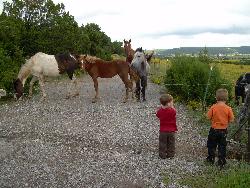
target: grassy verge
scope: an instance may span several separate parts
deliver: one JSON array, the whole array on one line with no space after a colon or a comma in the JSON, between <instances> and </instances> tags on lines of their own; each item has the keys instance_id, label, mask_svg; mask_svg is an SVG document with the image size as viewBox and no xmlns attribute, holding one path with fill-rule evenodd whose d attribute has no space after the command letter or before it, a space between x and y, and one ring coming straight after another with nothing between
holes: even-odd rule
<instances>
[{"instance_id":1,"label":"grassy verge","mask_svg":"<svg viewBox=\"0 0 250 188\"><path fill-rule=\"evenodd\" d=\"M186 174L178 180L178 183L183 186L186 186L194 188L201 188L199 187L208 188L246 188L250 187L250 165L246 163L242 162L233 162L229 164L231 165L230 166L226 166L226 168L222 170L221 170L215 166L204 166L202 172L201 172L194 174Z\"/></svg>"}]
</instances>

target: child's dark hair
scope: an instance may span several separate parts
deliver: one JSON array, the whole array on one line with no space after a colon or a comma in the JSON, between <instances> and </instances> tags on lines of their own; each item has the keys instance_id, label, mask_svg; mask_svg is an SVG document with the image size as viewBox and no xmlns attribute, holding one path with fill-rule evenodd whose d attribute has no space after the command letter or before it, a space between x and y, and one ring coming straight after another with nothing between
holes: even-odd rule
<instances>
[{"instance_id":1,"label":"child's dark hair","mask_svg":"<svg viewBox=\"0 0 250 188\"><path fill-rule=\"evenodd\" d=\"M173 97L171 95L167 94L163 94L160 98L160 103L164 106L168 103L172 101L173 99Z\"/></svg>"},{"instance_id":2,"label":"child's dark hair","mask_svg":"<svg viewBox=\"0 0 250 188\"><path fill-rule=\"evenodd\" d=\"M228 99L228 93L227 89L221 89L223 88L219 89L216 91L216 100L219 101L227 101Z\"/></svg>"}]
</instances>

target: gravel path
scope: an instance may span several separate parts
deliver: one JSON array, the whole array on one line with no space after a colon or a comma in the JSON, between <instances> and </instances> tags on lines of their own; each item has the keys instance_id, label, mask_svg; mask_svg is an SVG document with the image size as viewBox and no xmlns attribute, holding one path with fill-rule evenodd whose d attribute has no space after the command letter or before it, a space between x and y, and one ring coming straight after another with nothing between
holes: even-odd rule
<instances>
[{"instance_id":1,"label":"gravel path","mask_svg":"<svg viewBox=\"0 0 250 188\"><path fill-rule=\"evenodd\" d=\"M39 102L40 95L33 96L33 98L0 106L0 187L88 187L101 187L105 188L116 187L164 187L164 173L170 180L168 187L181 187L176 180L184 173L194 173L200 170L200 164L204 157L205 140L200 137L182 105L176 105L178 126L176 158L163 160L158 157L158 130L159 123L155 115L155 110L159 104L158 99L160 95L160 87L151 83L148 84L147 93L147 101L143 103L136 102L131 99L126 103L122 103L122 98L125 90L122 81L117 77L110 79L99 79L99 87L101 100L96 103L90 103L94 92L93 84L89 76L85 76L80 83L80 96L70 99L65 99L68 80L59 80L51 82L46 82L46 90L49 98L44 102Z\"/></svg>"}]
</instances>

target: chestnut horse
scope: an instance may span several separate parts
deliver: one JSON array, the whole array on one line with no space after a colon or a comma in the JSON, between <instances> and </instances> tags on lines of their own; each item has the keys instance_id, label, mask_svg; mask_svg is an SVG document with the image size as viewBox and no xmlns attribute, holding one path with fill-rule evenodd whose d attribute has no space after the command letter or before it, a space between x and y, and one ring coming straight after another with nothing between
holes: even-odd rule
<instances>
[{"instance_id":1,"label":"chestnut horse","mask_svg":"<svg viewBox=\"0 0 250 188\"><path fill-rule=\"evenodd\" d=\"M126 62L132 63L130 62L132 62L135 51L131 48L131 39L128 41L124 39L124 47L126 58Z\"/></svg>"},{"instance_id":2,"label":"chestnut horse","mask_svg":"<svg viewBox=\"0 0 250 188\"><path fill-rule=\"evenodd\" d=\"M66 72L67 73L69 78L72 80L71 85L74 84L76 89L77 85L76 78L75 79L74 72L75 70L81 67L75 57L70 54L62 54L64 53L54 55L50 55L40 52L39 52L30 58L31 59L26 60L26 62L21 68L18 74L18 78L15 80L14 84L15 94L14 98L18 99L23 95L24 85L29 75L33 76L30 82L29 95L30 98L32 95L32 91L33 85L35 81L39 80L40 89L42 90L42 99L46 99L46 95L44 87L44 79L46 76L51 77L56 77ZM68 99L71 95L71 88L69 88L69 92L67 97ZM79 94L78 90L73 96L79 95Z\"/></svg>"},{"instance_id":3,"label":"chestnut horse","mask_svg":"<svg viewBox=\"0 0 250 188\"><path fill-rule=\"evenodd\" d=\"M95 92L95 96L92 101L93 103L98 101L97 100L99 99L98 82L97 77L104 78L111 78L115 76L115 75L119 75L125 86L126 90L126 95L123 102L127 102L128 96L128 92L132 90L132 83L130 79L129 81L128 75L130 75L130 77L136 78L136 73L131 69L129 65L126 61L118 60L106 61L99 58L87 55L81 55L77 57L78 61L80 61L82 66L82 69L87 71L90 76L91 76L94 83Z\"/></svg>"}]
</instances>

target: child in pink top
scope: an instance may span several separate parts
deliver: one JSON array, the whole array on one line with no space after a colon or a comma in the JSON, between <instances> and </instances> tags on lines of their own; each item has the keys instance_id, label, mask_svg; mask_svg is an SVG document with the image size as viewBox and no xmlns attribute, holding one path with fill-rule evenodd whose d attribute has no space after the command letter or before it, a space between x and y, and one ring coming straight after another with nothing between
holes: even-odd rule
<instances>
[{"instance_id":1,"label":"child in pink top","mask_svg":"<svg viewBox=\"0 0 250 188\"><path fill-rule=\"evenodd\" d=\"M159 141L159 157L163 159L168 158L173 158L175 154L175 134L177 130L176 119L176 111L173 105L173 98L170 94L165 94L160 97L160 102L162 106L157 110L156 115L159 118L160 122Z\"/></svg>"}]
</instances>

